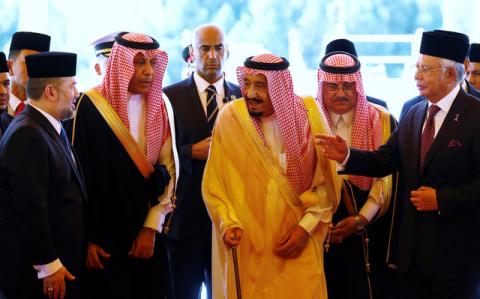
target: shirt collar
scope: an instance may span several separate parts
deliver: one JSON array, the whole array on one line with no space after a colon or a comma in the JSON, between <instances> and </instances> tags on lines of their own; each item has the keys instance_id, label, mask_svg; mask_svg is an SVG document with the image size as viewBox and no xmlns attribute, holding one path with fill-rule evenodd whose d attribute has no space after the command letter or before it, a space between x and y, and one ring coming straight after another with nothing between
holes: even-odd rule
<instances>
[{"instance_id":1,"label":"shirt collar","mask_svg":"<svg viewBox=\"0 0 480 299\"><path fill-rule=\"evenodd\" d=\"M270 114L272 115L266 116L262 116L260 117L263 123L264 122L271 122L276 120L276 116L275 113Z\"/></svg>"},{"instance_id":2,"label":"shirt collar","mask_svg":"<svg viewBox=\"0 0 480 299\"><path fill-rule=\"evenodd\" d=\"M60 133L62 126L60 122L52 116L46 112L32 104L35 101L31 101L30 100L29 105L38 111L44 116L45 116L54 128L57 133L60 134Z\"/></svg>"},{"instance_id":3,"label":"shirt collar","mask_svg":"<svg viewBox=\"0 0 480 299\"><path fill-rule=\"evenodd\" d=\"M462 89L466 92L468 93L468 87L466 79L465 81L464 79L461 85Z\"/></svg>"},{"instance_id":4,"label":"shirt collar","mask_svg":"<svg viewBox=\"0 0 480 299\"><path fill-rule=\"evenodd\" d=\"M342 116L344 122L347 127L350 127L353 121L354 112L353 108L352 110L346 113L342 114L338 114L331 111L329 111L330 116L331 120L335 127L337 127L340 116Z\"/></svg>"},{"instance_id":5,"label":"shirt collar","mask_svg":"<svg viewBox=\"0 0 480 299\"><path fill-rule=\"evenodd\" d=\"M10 95L9 104L13 111L17 111L16 110L18 106L22 101L12 93L10 93ZM27 104L27 101L24 103Z\"/></svg>"},{"instance_id":6,"label":"shirt collar","mask_svg":"<svg viewBox=\"0 0 480 299\"><path fill-rule=\"evenodd\" d=\"M456 97L460 90L460 84L457 84L454 89L439 101L435 103L443 112L448 113L448 112ZM429 101L428 102L428 108L432 105L434 104Z\"/></svg>"},{"instance_id":7,"label":"shirt collar","mask_svg":"<svg viewBox=\"0 0 480 299\"><path fill-rule=\"evenodd\" d=\"M216 89L218 95L221 91L222 91L224 86L223 87L224 79L224 75L217 81L213 84L208 83L206 80L201 77L195 72L194 72L193 76L197 89L199 92L200 93L205 91L209 85L213 85Z\"/></svg>"},{"instance_id":8,"label":"shirt collar","mask_svg":"<svg viewBox=\"0 0 480 299\"><path fill-rule=\"evenodd\" d=\"M127 100L128 102L132 101L137 102L143 100L144 100L145 97L143 95L139 94L133 94L129 92L127 92Z\"/></svg>"}]
</instances>

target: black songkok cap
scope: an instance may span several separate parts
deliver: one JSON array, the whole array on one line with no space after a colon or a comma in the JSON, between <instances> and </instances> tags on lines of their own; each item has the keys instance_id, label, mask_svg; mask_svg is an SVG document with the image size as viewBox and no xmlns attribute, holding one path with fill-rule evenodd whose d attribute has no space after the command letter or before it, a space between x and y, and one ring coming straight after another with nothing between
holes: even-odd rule
<instances>
[{"instance_id":1,"label":"black songkok cap","mask_svg":"<svg viewBox=\"0 0 480 299\"><path fill-rule=\"evenodd\" d=\"M28 76L30 78L41 78L64 77L72 77L76 75L76 69L77 55L73 53L61 52L46 52L44 53L29 55L28 54L25 58Z\"/></svg>"},{"instance_id":2,"label":"black songkok cap","mask_svg":"<svg viewBox=\"0 0 480 299\"><path fill-rule=\"evenodd\" d=\"M267 63L254 61L251 59L255 56L249 56L244 62L244 66L253 69L263 70L272 71L284 70L288 68L289 67L289 63L287 59L283 57L278 57L283 60L281 61L283 62L273 63Z\"/></svg>"},{"instance_id":3,"label":"black songkok cap","mask_svg":"<svg viewBox=\"0 0 480 299\"><path fill-rule=\"evenodd\" d=\"M480 44L476 43L472 43L470 46L469 53L469 60L472 62L480 63Z\"/></svg>"},{"instance_id":4,"label":"black songkok cap","mask_svg":"<svg viewBox=\"0 0 480 299\"><path fill-rule=\"evenodd\" d=\"M457 37L463 39L465 42L470 43L469 36L463 33L451 31L443 30L434 30L434 32L442 33L443 34Z\"/></svg>"},{"instance_id":5,"label":"black songkok cap","mask_svg":"<svg viewBox=\"0 0 480 299\"><path fill-rule=\"evenodd\" d=\"M137 42L128 40L123 38L123 35L130 33L128 32L120 32L115 38L115 42L120 45L129 48L145 50L149 50L158 49L160 46L158 42L152 37L150 36L153 42Z\"/></svg>"},{"instance_id":6,"label":"black songkok cap","mask_svg":"<svg viewBox=\"0 0 480 299\"><path fill-rule=\"evenodd\" d=\"M354 44L349 40L347 39L336 39L327 44L325 51L325 55L326 55L332 52L336 52L340 51L342 52L346 52L356 57L358 57Z\"/></svg>"},{"instance_id":7,"label":"black songkok cap","mask_svg":"<svg viewBox=\"0 0 480 299\"><path fill-rule=\"evenodd\" d=\"M464 37L460 37L454 34L450 33L448 34L437 31L432 31L423 33L420 48L420 53L426 55L447 59L455 61L459 63L463 63L467 54L469 47L469 43Z\"/></svg>"},{"instance_id":8,"label":"black songkok cap","mask_svg":"<svg viewBox=\"0 0 480 299\"><path fill-rule=\"evenodd\" d=\"M3 53L5 52L0 52L0 73L2 73L9 72L9 71L5 54Z\"/></svg>"},{"instance_id":9,"label":"black songkok cap","mask_svg":"<svg viewBox=\"0 0 480 299\"><path fill-rule=\"evenodd\" d=\"M10 46L10 51L18 50L22 50L26 49L33 50L40 52L44 52L49 51L50 47L50 43L51 39L49 35L33 32L26 32L20 31L22 32L17 32L13 34Z\"/></svg>"}]
</instances>

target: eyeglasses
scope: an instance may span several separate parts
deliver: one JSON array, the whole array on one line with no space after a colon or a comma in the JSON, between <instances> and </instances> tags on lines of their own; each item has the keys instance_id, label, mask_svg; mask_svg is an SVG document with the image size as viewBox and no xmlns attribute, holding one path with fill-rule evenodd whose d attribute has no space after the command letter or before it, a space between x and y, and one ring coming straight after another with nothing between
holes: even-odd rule
<instances>
[{"instance_id":1,"label":"eyeglasses","mask_svg":"<svg viewBox=\"0 0 480 299\"><path fill-rule=\"evenodd\" d=\"M440 67L434 68L430 66L424 65L414 65L412 67L414 71L420 74L425 74L427 77L430 76L430 73L436 71L444 69L447 69L447 67Z\"/></svg>"},{"instance_id":2,"label":"eyeglasses","mask_svg":"<svg viewBox=\"0 0 480 299\"><path fill-rule=\"evenodd\" d=\"M325 88L326 92L334 94L339 92L340 88L342 89L344 93L350 93L354 91L355 91L356 87L355 83L345 83L341 85L334 83L325 83Z\"/></svg>"}]
</instances>

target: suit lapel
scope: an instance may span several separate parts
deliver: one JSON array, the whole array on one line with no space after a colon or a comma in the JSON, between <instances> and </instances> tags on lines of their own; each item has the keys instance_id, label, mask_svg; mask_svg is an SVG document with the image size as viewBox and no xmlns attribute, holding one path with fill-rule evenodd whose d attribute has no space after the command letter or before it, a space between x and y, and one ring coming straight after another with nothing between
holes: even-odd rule
<instances>
[{"instance_id":1,"label":"suit lapel","mask_svg":"<svg viewBox=\"0 0 480 299\"><path fill-rule=\"evenodd\" d=\"M480 99L480 94L479 90L478 90L469 83L468 80L465 80L467 88L466 92L471 95L477 98L478 99Z\"/></svg>"},{"instance_id":2,"label":"suit lapel","mask_svg":"<svg viewBox=\"0 0 480 299\"><path fill-rule=\"evenodd\" d=\"M195 119L203 119L202 126L205 130L209 131L208 124L206 119L206 115L199 96L196 84L193 77L193 72L189 78L188 85L189 87L190 97L193 101L192 118ZM234 89L230 87L228 82L224 79L224 87L225 97L222 101L225 103L236 99L237 98L233 93Z\"/></svg>"},{"instance_id":3,"label":"suit lapel","mask_svg":"<svg viewBox=\"0 0 480 299\"><path fill-rule=\"evenodd\" d=\"M49 133L53 138L59 147L60 147L63 154L67 160L71 167L80 185L82 186L83 182L78 171L77 165L75 161L72 159L74 159L73 154L73 150L72 148L72 153L69 153L63 144L64 141L62 139L58 133L53 129L51 125L50 126L51 129Z\"/></svg>"},{"instance_id":4,"label":"suit lapel","mask_svg":"<svg viewBox=\"0 0 480 299\"><path fill-rule=\"evenodd\" d=\"M206 117L205 111L202 105L201 100L198 93L197 87L193 78L193 72L192 74L189 78L189 90L191 97L190 97L193 101L192 105L195 107L190 111L195 115L192 115L193 119L202 120L201 125L204 130L209 131L208 125Z\"/></svg>"},{"instance_id":5,"label":"suit lapel","mask_svg":"<svg viewBox=\"0 0 480 299\"><path fill-rule=\"evenodd\" d=\"M467 107L465 104L464 98L465 94L463 90L460 90L451 107L430 148L426 155L424 163L423 169L425 169L439 150L445 146L445 144L457 130L460 125L462 124L466 117L467 112L465 111Z\"/></svg>"},{"instance_id":6,"label":"suit lapel","mask_svg":"<svg viewBox=\"0 0 480 299\"><path fill-rule=\"evenodd\" d=\"M60 136L55 130L51 123L38 111L34 108L30 107L28 104L25 108L30 116L44 129L51 138L60 148L63 154L67 160L71 167L80 186L83 193L84 191L83 181L78 171L77 166L73 160L73 158L71 154L67 152L67 151L63 145L63 141Z\"/></svg>"},{"instance_id":7,"label":"suit lapel","mask_svg":"<svg viewBox=\"0 0 480 299\"><path fill-rule=\"evenodd\" d=\"M412 135L414 139L411 143L413 152L414 154L412 155L415 168L418 175L419 169L419 165L421 137L423 126L425 120L427 108L428 106L427 101L423 101L425 102L420 103L414 114L413 119L413 128L412 126L413 133Z\"/></svg>"},{"instance_id":8,"label":"suit lapel","mask_svg":"<svg viewBox=\"0 0 480 299\"><path fill-rule=\"evenodd\" d=\"M13 119L13 117L12 116L8 114L6 110L0 112L0 126L3 131L4 132L5 132L7 128Z\"/></svg>"},{"instance_id":9,"label":"suit lapel","mask_svg":"<svg viewBox=\"0 0 480 299\"><path fill-rule=\"evenodd\" d=\"M75 151L72 146L72 153L74 156L76 164L76 167L73 168L78 180L79 180L80 185L85 198L87 193L86 190L84 178L82 171L82 170L79 159Z\"/></svg>"},{"instance_id":10,"label":"suit lapel","mask_svg":"<svg viewBox=\"0 0 480 299\"><path fill-rule=\"evenodd\" d=\"M230 88L229 84L224 78L224 83L225 97L223 101L225 103L232 101L236 99L236 97L233 93L233 88Z\"/></svg>"}]
</instances>

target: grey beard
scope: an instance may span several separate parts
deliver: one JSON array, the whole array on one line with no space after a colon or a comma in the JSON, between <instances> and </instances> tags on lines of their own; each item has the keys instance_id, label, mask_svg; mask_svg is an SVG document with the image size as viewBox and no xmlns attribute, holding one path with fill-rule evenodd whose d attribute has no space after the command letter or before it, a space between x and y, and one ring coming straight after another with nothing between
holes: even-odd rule
<instances>
[{"instance_id":1,"label":"grey beard","mask_svg":"<svg viewBox=\"0 0 480 299\"><path fill-rule=\"evenodd\" d=\"M75 112L71 109L66 109L62 111L60 117L61 115L61 120L65 120L70 119L73 117L74 113Z\"/></svg>"}]
</instances>

